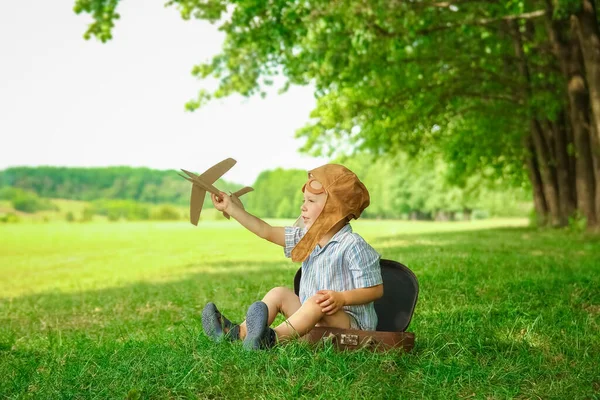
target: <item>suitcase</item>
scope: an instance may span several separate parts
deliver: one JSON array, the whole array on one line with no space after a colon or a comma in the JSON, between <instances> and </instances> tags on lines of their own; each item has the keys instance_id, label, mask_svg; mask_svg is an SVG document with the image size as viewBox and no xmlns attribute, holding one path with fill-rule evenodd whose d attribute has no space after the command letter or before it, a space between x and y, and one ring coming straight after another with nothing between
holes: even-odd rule
<instances>
[{"instance_id":1,"label":"suitcase","mask_svg":"<svg viewBox=\"0 0 600 400\"><path fill-rule=\"evenodd\" d=\"M375 331L344 329L325 327L315 327L302 339L314 344L330 341L338 350L355 350L364 348L374 351L384 351L392 349L401 349L408 352L414 347L415 335L411 332L406 332L412 318L418 297L418 282L414 273L406 266L396 261L381 259L380 261L384 290L383 297L375 301L374 305L378 318L378 324ZM297 272L294 279L294 293L299 294L301 275L301 267Z\"/></svg>"}]
</instances>

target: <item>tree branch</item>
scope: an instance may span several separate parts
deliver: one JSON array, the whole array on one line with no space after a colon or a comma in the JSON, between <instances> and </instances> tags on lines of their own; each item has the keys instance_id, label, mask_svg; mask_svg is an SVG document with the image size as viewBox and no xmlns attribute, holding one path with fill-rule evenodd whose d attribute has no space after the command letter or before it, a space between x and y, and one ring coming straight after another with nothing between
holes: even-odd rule
<instances>
[{"instance_id":1,"label":"tree branch","mask_svg":"<svg viewBox=\"0 0 600 400\"><path fill-rule=\"evenodd\" d=\"M420 30L417 32L420 34L425 34L452 29L466 25L471 26L486 26L497 22L518 20L522 19L526 20L538 18L544 16L547 10L538 10L531 12L515 15L510 15L497 18L492 18L474 19L470 21L466 21L461 23L453 23L449 22L443 25L434 27L433 28Z\"/></svg>"}]
</instances>

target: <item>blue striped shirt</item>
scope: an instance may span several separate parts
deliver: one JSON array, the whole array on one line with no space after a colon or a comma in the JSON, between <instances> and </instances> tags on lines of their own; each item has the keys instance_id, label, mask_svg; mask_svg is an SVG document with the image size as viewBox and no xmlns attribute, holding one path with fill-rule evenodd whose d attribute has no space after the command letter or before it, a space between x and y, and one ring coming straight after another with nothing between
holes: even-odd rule
<instances>
[{"instance_id":1,"label":"blue striped shirt","mask_svg":"<svg viewBox=\"0 0 600 400\"><path fill-rule=\"evenodd\" d=\"M380 255L359 235L353 232L350 224L345 224L322 249L318 244L306 260L302 264L302 274L299 295L302 304L319 290L345 291L354 289L371 287L382 284L382 279L380 265ZM364 330L375 330L378 322L373 302L367 304L344 306L344 311L354 317L360 328ZM285 230L285 256L289 258L294 247L306 233L306 229L287 226Z\"/></svg>"}]
</instances>

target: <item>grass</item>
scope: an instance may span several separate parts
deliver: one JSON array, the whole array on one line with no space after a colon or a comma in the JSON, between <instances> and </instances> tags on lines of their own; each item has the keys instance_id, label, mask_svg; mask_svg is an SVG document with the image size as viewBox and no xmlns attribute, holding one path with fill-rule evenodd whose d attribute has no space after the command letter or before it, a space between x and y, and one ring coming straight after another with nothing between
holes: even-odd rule
<instances>
[{"instance_id":1,"label":"grass","mask_svg":"<svg viewBox=\"0 0 600 400\"><path fill-rule=\"evenodd\" d=\"M365 398L499 398L600 399L600 238L566 231L540 231L522 226L524 221L505 220L461 223L414 223L391 221L358 221L352 225L385 257L406 263L418 276L421 294L409 330L417 335L413 352L376 354L365 351L340 353L327 346L315 349L303 344L288 345L264 352L245 352L239 344L214 345L203 335L198 317L205 302L214 300L225 315L239 322L248 306L273 286L291 286L298 265L285 258L281 249L251 235L234 222L205 221L198 227L183 223L0 224L0 397L9 398Z\"/></svg>"}]
</instances>

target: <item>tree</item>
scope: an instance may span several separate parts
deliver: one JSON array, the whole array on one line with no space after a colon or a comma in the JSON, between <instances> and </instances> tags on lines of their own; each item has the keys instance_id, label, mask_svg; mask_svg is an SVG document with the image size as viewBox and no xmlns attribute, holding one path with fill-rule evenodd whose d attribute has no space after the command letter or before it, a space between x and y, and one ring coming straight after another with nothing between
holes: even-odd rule
<instances>
[{"instance_id":1,"label":"tree","mask_svg":"<svg viewBox=\"0 0 600 400\"><path fill-rule=\"evenodd\" d=\"M600 227L600 36L595 5L592 0L513 0L498 2L457 0L445 2L423 1L404 2L381 0L366 2L352 0L328 1L321 0L285 1L170 0L167 4L179 8L183 19L196 18L216 23L227 34L222 53L193 69L197 78L216 77L221 85L212 93L203 92L187 106L193 110L211 99L238 93L247 96L263 92L277 74L284 74L287 85L314 83L318 100L310 123L297 134L307 139L303 151L333 155L342 151L368 151L377 154L436 152L444 156L455 182L465 182L474 172L492 168L496 175L520 184L526 178L530 183L539 220L554 226L563 226L578 209L591 227ZM75 13L88 12L95 18L85 35L109 41L119 0L76 0Z\"/></svg>"},{"instance_id":2,"label":"tree","mask_svg":"<svg viewBox=\"0 0 600 400\"><path fill-rule=\"evenodd\" d=\"M298 217L299 213L296 209L294 209L288 197L284 197L279 204L275 213L275 217L280 218L291 218Z\"/></svg>"},{"instance_id":3,"label":"tree","mask_svg":"<svg viewBox=\"0 0 600 400\"><path fill-rule=\"evenodd\" d=\"M302 203L302 196L301 187L306 182L307 176L306 171L295 169L285 170L281 168L264 171L258 176L256 181L252 187L256 190L247 195L247 200L246 207L249 212L262 217L297 217L300 213L300 207Z\"/></svg>"}]
</instances>

